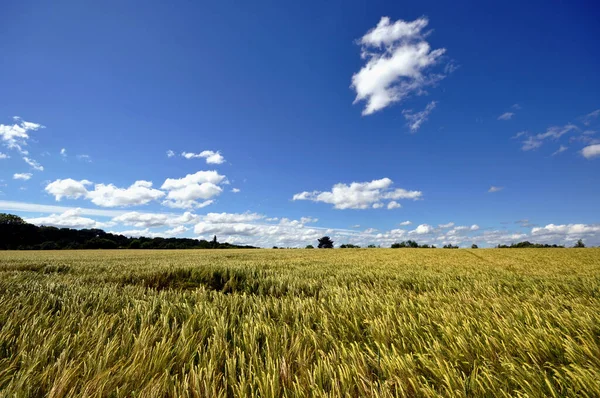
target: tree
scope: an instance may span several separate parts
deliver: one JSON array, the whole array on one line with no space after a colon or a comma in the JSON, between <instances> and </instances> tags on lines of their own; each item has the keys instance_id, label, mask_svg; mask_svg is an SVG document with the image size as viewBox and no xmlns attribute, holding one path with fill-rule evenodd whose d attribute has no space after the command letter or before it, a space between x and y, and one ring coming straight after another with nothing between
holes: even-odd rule
<instances>
[{"instance_id":1,"label":"tree","mask_svg":"<svg viewBox=\"0 0 600 398\"><path fill-rule=\"evenodd\" d=\"M309 249L314 249L314 246L309 244L310 245L308 245L304 248Z\"/></svg>"},{"instance_id":2,"label":"tree","mask_svg":"<svg viewBox=\"0 0 600 398\"><path fill-rule=\"evenodd\" d=\"M217 237L215 234L211 243L212 248L217 248L219 244L218 245Z\"/></svg>"},{"instance_id":3,"label":"tree","mask_svg":"<svg viewBox=\"0 0 600 398\"><path fill-rule=\"evenodd\" d=\"M369 244L368 247L369 248L377 248L377 246L373 244Z\"/></svg>"},{"instance_id":4,"label":"tree","mask_svg":"<svg viewBox=\"0 0 600 398\"><path fill-rule=\"evenodd\" d=\"M0 213L0 225L22 225L26 224L24 220L20 217L15 215L10 214Z\"/></svg>"},{"instance_id":5,"label":"tree","mask_svg":"<svg viewBox=\"0 0 600 398\"><path fill-rule=\"evenodd\" d=\"M474 249L478 249L478 245L474 244L472 244L471 248Z\"/></svg>"},{"instance_id":6,"label":"tree","mask_svg":"<svg viewBox=\"0 0 600 398\"><path fill-rule=\"evenodd\" d=\"M583 243L582 239L579 239L575 245L574 247L577 248L585 248L585 244Z\"/></svg>"},{"instance_id":7,"label":"tree","mask_svg":"<svg viewBox=\"0 0 600 398\"><path fill-rule=\"evenodd\" d=\"M334 247L334 243L330 238L329 236L325 236L319 239L318 238L319 245L318 243L318 248L332 248Z\"/></svg>"}]
</instances>

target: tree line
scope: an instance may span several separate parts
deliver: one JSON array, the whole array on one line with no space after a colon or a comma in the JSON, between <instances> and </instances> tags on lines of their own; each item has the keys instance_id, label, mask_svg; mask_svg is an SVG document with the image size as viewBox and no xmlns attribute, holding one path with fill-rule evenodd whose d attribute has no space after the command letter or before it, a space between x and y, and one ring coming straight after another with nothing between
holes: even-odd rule
<instances>
[{"instance_id":1,"label":"tree line","mask_svg":"<svg viewBox=\"0 0 600 398\"><path fill-rule=\"evenodd\" d=\"M495 247L498 248L563 248L566 246L553 244L554 245L533 243L528 241L524 241L507 245L500 244ZM409 240L391 244L391 248L395 249L402 248L431 248L436 249L435 245L422 244L422 245L413 240ZM318 248L334 248L334 243L330 237L326 236L317 240L319 243ZM343 249L361 248L361 246L348 243L338 246ZM458 245L447 244L442 246L443 249L459 249ZM573 247L576 248L585 248L585 245L580 238ZM478 249L478 244L472 244L470 249ZM305 249L313 249L313 245L307 245ZM380 246L371 245L367 248L379 248Z\"/></svg>"},{"instance_id":2,"label":"tree line","mask_svg":"<svg viewBox=\"0 0 600 398\"><path fill-rule=\"evenodd\" d=\"M0 250L50 250L73 249L218 249L241 248L256 248L252 246L243 246L217 242L216 235L211 241L186 238L163 238L159 237L153 238L144 237L134 238L118 234L108 233L100 229L80 229L60 228L49 226L38 226L25 222L22 218L15 215L0 213Z\"/></svg>"}]
</instances>

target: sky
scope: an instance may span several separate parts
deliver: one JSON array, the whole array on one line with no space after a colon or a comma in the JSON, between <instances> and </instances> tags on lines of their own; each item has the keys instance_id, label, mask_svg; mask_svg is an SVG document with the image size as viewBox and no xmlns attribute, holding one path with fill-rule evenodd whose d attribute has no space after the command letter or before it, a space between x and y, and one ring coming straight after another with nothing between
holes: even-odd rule
<instances>
[{"instance_id":1,"label":"sky","mask_svg":"<svg viewBox=\"0 0 600 398\"><path fill-rule=\"evenodd\" d=\"M600 5L592 1L471 1L189 2L35 2L25 1L2 4L0 88L0 212L17 214L33 224L75 228L98 228L131 236L191 237L262 246L303 247L328 234L337 243L388 245L409 239L422 243L491 246L526 240L571 245L581 238L587 245L600 245L600 54L597 43L600 33Z\"/></svg>"}]
</instances>

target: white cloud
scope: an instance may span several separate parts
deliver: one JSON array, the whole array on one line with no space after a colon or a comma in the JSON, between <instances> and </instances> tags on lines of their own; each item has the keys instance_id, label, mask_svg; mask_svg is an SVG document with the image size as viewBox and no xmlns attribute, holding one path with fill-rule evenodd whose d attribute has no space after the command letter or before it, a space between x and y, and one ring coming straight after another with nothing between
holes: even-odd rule
<instances>
[{"instance_id":1,"label":"white cloud","mask_svg":"<svg viewBox=\"0 0 600 398\"><path fill-rule=\"evenodd\" d=\"M172 150L168 150L166 151L167 157L169 157L170 158L175 156L175 152Z\"/></svg>"},{"instance_id":2,"label":"white cloud","mask_svg":"<svg viewBox=\"0 0 600 398\"><path fill-rule=\"evenodd\" d=\"M416 229L409 231L409 234L413 235L414 234L418 235L429 234L435 232L435 229L431 226L427 224L422 224L418 226L417 225Z\"/></svg>"},{"instance_id":3,"label":"white cloud","mask_svg":"<svg viewBox=\"0 0 600 398\"><path fill-rule=\"evenodd\" d=\"M46 192L54 196L57 201L59 201L63 198L76 199L82 197L86 197L88 193L86 186L92 184L90 181L86 180L77 181L70 178L65 179L59 179L52 182L48 184L45 188Z\"/></svg>"},{"instance_id":4,"label":"white cloud","mask_svg":"<svg viewBox=\"0 0 600 398\"><path fill-rule=\"evenodd\" d=\"M560 145L559 149L552 154L552 156L554 156L563 152L567 150L568 148L567 146L561 145Z\"/></svg>"},{"instance_id":5,"label":"white cloud","mask_svg":"<svg viewBox=\"0 0 600 398\"><path fill-rule=\"evenodd\" d=\"M33 218L26 218L24 221L37 225L53 226L61 228L102 228L113 225L110 223L103 223L90 218L82 217L82 213L81 209L77 208L75 209L71 209L59 214L52 214L48 216Z\"/></svg>"},{"instance_id":6,"label":"white cloud","mask_svg":"<svg viewBox=\"0 0 600 398\"><path fill-rule=\"evenodd\" d=\"M76 158L81 161L85 161L86 162L91 163L92 161L90 156L86 154L79 154L81 155L77 155Z\"/></svg>"},{"instance_id":7,"label":"white cloud","mask_svg":"<svg viewBox=\"0 0 600 398\"><path fill-rule=\"evenodd\" d=\"M50 183L46 186L45 190L59 201L64 197L70 199L85 198L90 200L95 204L102 207L112 207L142 205L161 198L166 194L158 189L152 189L152 183L148 181L139 180L127 188L119 188L112 184L95 184L94 190L88 190L85 186L93 184L87 180L77 181L69 178L67 179L60 179Z\"/></svg>"},{"instance_id":8,"label":"white cloud","mask_svg":"<svg viewBox=\"0 0 600 398\"><path fill-rule=\"evenodd\" d=\"M13 174L13 179L18 180L22 180L26 181L30 179L32 176L32 174L30 173L17 173Z\"/></svg>"},{"instance_id":9,"label":"white cloud","mask_svg":"<svg viewBox=\"0 0 600 398\"><path fill-rule=\"evenodd\" d=\"M43 171L44 169L44 167L42 166L36 161L30 158L25 156L24 158L23 156L23 160L36 171Z\"/></svg>"},{"instance_id":10,"label":"white cloud","mask_svg":"<svg viewBox=\"0 0 600 398\"><path fill-rule=\"evenodd\" d=\"M95 204L102 207L115 207L141 205L149 203L151 201L159 199L166 194L158 189L152 189L152 182L141 180L134 182L129 188L119 188L112 184L96 184L93 191L88 192L87 197Z\"/></svg>"},{"instance_id":11,"label":"white cloud","mask_svg":"<svg viewBox=\"0 0 600 398\"><path fill-rule=\"evenodd\" d=\"M29 139L29 131L36 131L45 127L40 124L25 121L16 115L13 119L14 119L16 123L11 125L0 124L0 140L7 148L16 150L23 154L27 155L27 151L23 149Z\"/></svg>"},{"instance_id":12,"label":"white cloud","mask_svg":"<svg viewBox=\"0 0 600 398\"><path fill-rule=\"evenodd\" d=\"M562 127L554 126L549 128L545 133L541 133L534 136L528 136L526 140L522 142L522 150L527 151L538 148L543 144L544 140L549 139L557 140L562 136L572 131L578 130L578 127L572 124L568 124Z\"/></svg>"},{"instance_id":13,"label":"white cloud","mask_svg":"<svg viewBox=\"0 0 600 398\"><path fill-rule=\"evenodd\" d=\"M428 19L423 17L411 22L400 20L392 23L389 17L382 17L377 26L365 34L358 42L361 46L361 57L367 61L360 71L353 75L351 87L356 91L355 103L366 100L366 107L361 114L368 115L385 108L395 102L399 102L412 94L424 94L424 88L442 79L444 75L428 73L428 69L439 62L441 56L445 53L445 48L433 50L425 39L426 33L422 32L428 24Z\"/></svg>"},{"instance_id":14,"label":"white cloud","mask_svg":"<svg viewBox=\"0 0 600 398\"><path fill-rule=\"evenodd\" d=\"M369 182L354 182L349 185L341 183L335 184L331 191L319 192L321 191L303 192L294 195L292 200L308 200L333 204L335 209L366 209L370 207L377 208L384 206L382 200L390 200L409 199L416 200L421 198L422 194L420 191L408 191L400 188L392 190L391 186L393 182L389 177Z\"/></svg>"},{"instance_id":15,"label":"white cloud","mask_svg":"<svg viewBox=\"0 0 600 398\"><path fill-rule=\"evenodd\" d=\"M10 158L10 156L1 152L0 153L0 159L6 159Z\"/></svg>"},{"instance_id":16,"label":"white cloud","mask_svg":"<svg viewBox=\"0 0 600 398\"><path fill-rule=\"evenodd\" d=\"M373 228L369 228L365 230L364 233L368 234L372 234L378 231L377 229Z\"/></svg>"},{"instance_id":17,"label":"white cloud","mask_svg":"<svg viewBox=\"0 0 600 398\"><path fill-rule=\"evenodd\" d=\"M394 201L390 201L387 205L387 209L392 209L401 208L401 206L398 202Z\"/></svg>"},{"instance_id":18,"label":"white cloud","mask_svg":"<svg viewBox=\"0 0 600 398\"><path fill-rule=\"evenodd\" d=\"M510 120L514 115L514 113L512 112L506 112L504 113L498 117L498 120Z\"/></svg>"},{"instance_id":19,"label":"white cloud","mask_svg":"<svg viewBox=\"0 0 600 398\"><path fill-rule=\"evenodd\" d=\"M520 110L523 108L517 103L514 104L510 107L515 110Z\"/></svg>"},{"instance_id":20,"label":"white cloud","mask_svg":"<svg viewBox=\"0 0 600 398\"><path fill-rule=\"evenodd\" d=\"M496 186L491 186L488 190L489 194L490 193L498 192L504 189L504 187Z\"/></svg>"},{"instance_id":21,"label":"white cloud","mask_svg":"<svg viewBox=\"0 0 600 398\"><path fill-rule=\"evenodd\" d=\"M218 150L217 152L206 150L200 153L184 152L183 151L181 155L187 159L200 158L205 158L207 164L221 164L225 162L224 158Z\"/></svg>"},{"instance_id":22,"label":"white cloud","mask_svg":"<svg viewBox=\"0 0 600 398\"><path fill-rule=\"evenodd\" d=\"M241 192L241 190L237 188L232 188L231 191L233 193L237 193Z\"/></svg>"},{"instance_id":23,"label":"white cloud","mask_svg":"<svg viewBox=\"0 0 600 398\"><path fill-rule=\"evenodd\" d=\"M415 133L428 118L429 115L433 110L436 106L437 102L432 100L426 107L423 111L415 113L412 112L412 110L403 110L402 113L406 120L407 120L407 124L412 133Z\"/></svg>"},{"instance_id":24,"label":"white cloud","mask_svg":"<svg viewBox=\"0 0 600 398\"><path fill-rule=\"evenodd\" d=\"M266 216L256 213L248 213L208 213L203 217L203 221L216 224L227 223L242 223L254 221L259 220L264 218Z\"/></svg>"},{"instance_id":25,"label":"white cloud","mask_svg":"<svg viewBox=\"0 0 600 398\"><path fill-rule=\"evenodd\" d=\"M189 229L184 226L178 226L171 229L164 231L165 235L169 236L173 236L173 237L182 235L183 234Z\"/></svg>"},{"instance_id":26,"label":"white cloud","mask_svg":"<svg viewBox=\"0 0 600 398\"><path fill-rule=\"evenodd\" d=\"M455 224L452 222L450 222L446 224L438 224L439 228L445 229L446 228L450 228L454 226Z\"/></svg>"},{"instance_id":27,"label":"white cloud","mask_svg":"<svg viewBox=\"0 0 600 398\"><path fill-rule=\"evenodd\" d=\"M190 212L186 212L181 215L177 216L160 213L143 213L135 211L122 214L117 216L112 219L113 222L125 225L133 226L139 228L153 228L169 226L170 227L176 227L197 222L200 217Z\"/></svg>"},{"instance_id":28,"label":"white cloud","mask_svg":"<svg viewBox=\"0 0 600 398\"><path fill-rule=\"evenodd\" d=\"M596 144L594 145L590 145L583 148L581 152L583 156L587 159L592 159L592 158L600 156L600 144Z\"/></svg>"},{"instance_id":29,"label":"white cloud","mask_svg":"<svg viewBox=\"0 0 600 398\"><path fill-rule=\"evenodd\" d=\"M225 176L215 171L198 171L197 173L189 174L182 178L178 179L166 179L161 188L168 191L166 199L163 203L163 205L174 208L199 208L207 206L213 203L213 198L221 194L223 189L217 185L226 181ZM204 202L199 202L200 198Z\"/></svg>"},{"instance_id":30,"label":"white cloud","mask_svg":"<svg viewBox=\"0 0 600 398\"><path fill-rule=\"evenodd\" d=\"M62 148L60 151L60 155L63 157L66 157L67 155L67 153L66 148Z\"/></svg>"},{"instance_id":31,"label":"white cloud","mask_svg":"<svg viewBox=\"0 0 600 398\"><path fill-rule=\"evenodd\" d=\"M303 224L314 223L318 222L318 218L310 217L301 217L300 222L301 223Z\"/></svg>"},{"instance_id":32,"label":"white cloud","mask_svg":"<svg viewBox=\"0 0 600 398\"><path fill-rule=\"evenodd\" d=\"M399 224L399 225L403 226L407 226L412 224L412 222L407 220L408 221L404 221Z\"/></svg>"}]
</instances>

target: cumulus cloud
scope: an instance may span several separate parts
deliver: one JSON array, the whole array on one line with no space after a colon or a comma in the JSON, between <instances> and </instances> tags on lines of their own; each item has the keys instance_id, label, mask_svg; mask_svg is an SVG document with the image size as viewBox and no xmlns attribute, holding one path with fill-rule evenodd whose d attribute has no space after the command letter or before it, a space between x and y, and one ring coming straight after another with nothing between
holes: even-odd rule
<instances>
[{"instance_id":1,"label":"cumulus cloud","mask_svg":"<svg viewBox=\"0 0 600 398\"><path fill-rule=\"evenodd\" d=\"M241 190L237 188L232 188L231 191L233 193L237 193L241 192Z\"/></svg>"},{"instance_id":2,"label":"cumulus cloud","mask_svg":"<svg viewBox=\"0 0 600 398\"><path fill-rule=\"evenodd\" d=\"M431 226L427 224L422 224L418 226L413 230L409 231L409 234L414 235L414 234L418 235L429 234L435 232L435 229Z\"/></svg>"},{"instance_id":3,"label":"cumulus cloud","mask_svg":"<svg viewBox=\"0 0 600 398\"><path fill-rule=\"evenodd\" d=\"M445 52L444 48L433 50L426 40L427 32L423 32L429 22L427 18L423 17L410 22L400 20L392 22L389 17L382 17L377 26L367 32L358 42L361 47L361 58L366 60L366 64L356 73L352 77L351 87L356 91L355 103L365 100L366 104L362 114L369 115L394 103L399 102L411 95L424 93L424 89L442 79L444 75L430 73L429 69L440 62L440 58Z\"/></svg>"},{"instance_id":4,"label":"cumulus cloud","mask_svg":"<svg viewBox=\"0 0 600 398\"><path fill-rule=\"evenodd\" d=\"M93 219L85 217L82 217L82 213L81 209L77 208L75 209L71 209L59 214L53 214L44 217L30 218L26 218L25 221L36 225L54 226L61 228L74 228L78 229L87 228L104 228L113 224L110 223L99 222Z\"/></svg>"},{"instance_id":5,"label":"cumulus cloud","mask_svg":"<svg viewBox=\"0 0 600 398\"><path fill-rule=\"evenodd\" d=\"M17 173L13 174L13 179L18 180L22 180L26 181L30 179L32 176L32 174L30 173Z\"/></svg>"},{"instance_id":6,"label":"cumulus cloud","mask_svg":"<svg viewBox=\"0 0 600 398\"><path fill-rule=\"evenodd\" d=\"M438 224L439 228L445 229L446 228L450 228L454 226L455 224L452 222L448 222L450 223L442 224Z\"/></svg>"},{"instance_id":7,"label":"cumulus cloud","mask_svg":"<svg viewBox=\"0 0 600 398\"><path fill-rule=\"evenodd\" d=\"M199 171L193 174L189 174L182 178L178 179L168 178L160 188L168 191L165 202L163 200L163 205L174 208L201 208L209 205L213 203L213 198L221 194L223 189L216 184L221 184L226 181L225 176L215 171Z\"/></svg>"},{"instance_id":8,"label":"cumulus cloud","mask_svg":"<svg viewBox=\"0 0 600 398\"><path fill-rule=\"evenodd\" d=\"M401 204L395 201L390 201L387 205L387 209L391 210L392 209L401 208Z\"/></svg>"},{"instance_id":9,"label":"cumulus cloud","mask_svg":"<svg viewBox=\"0 0 600 398\"><path fill-rule=\"evenodd\" d=\"M225 162L224 158L218 150L217 152L206 150L199 153L186 152L182 152L182 156L187 159L202 158L206 159L206 164L221 164Z\"/></svg>"},{"instance_id":10,"label":"cumulus cloud","mask_svg":"<svg viewBox=\"0 0 600 398\"><path fill-rule=\"evenodd\" d=\"M402 226L407 226L412 224L412 222L407 220L408 221L404 221L400 223L398 224Z\"/></svg>"},{"instance_id":11,"label":"cumulus cloud","mask_svg":"<svg viewBox=\"0 0 600 398\"><path fill-rule=\"evenodd\" d=\"M522 150L527 151L532 150L538 148L543 145L544 140L548 139L557 140L564 135L570 132L578 130L578 127L572 124L568 124L561 127L555 126L548 128L546 132L531 136L532 135L528 135L526 139L522 143Z\"/></svg>"},{"instance_id":12,"label":"cumulus cloud","mask_svg":"<svg viewBox=\"0 0 600 398\"><path fill-rule=\"evenodd\" d=\"M170 158L175 156L175 152L172 150L168 150L166 151L167 157L169 157Z\"/></svg>"},{"instance_id":13,"label":"cumulus cloud","mask_svg":"<svg viewBox=\"0 0 600 398\"><path fill-rule=\"evenodd\" d=\"M10 158L10 156L1 152L0 153L0 159L6 159Z\"/></svg>"},{"instance_id":14,"label":"cumulus cloud","mask_svg":"<svg viewBox=\"0 0 600 398\"><path fill-rule=\"evenodd\" d=\"M493 193L498 192L504 189L504 187L496 186L491 186L488 190L489 193Z\"/></svg>"},{"instance_id":15,"label":"cumulus cloud","mask_svg":"<svg viewBox=\"0 0 600 398\"><path fill-rule=\"evenodd\" d=\"M423 123L427 120L429 115L433 110L436 106L437 102L432 100L426 107L423 111L415 113L411 110L403 110L402 114L405 118L407 120L407 124L411 132L416 133Z\"/></svg>"},{"instance_id":16,"label":"cumulus cloud","mask_svg":"<svg viewBox=\"0 0 600 398\"><path fill-rule=\"evenodd\" d=\"M45 187L45 191L50 194L54 196L57 201L60 201L62 198L75 199L82 197L87 197L88 193L86 186L92 184L91 181L85 180L77 181L70 178L65 179L59 179L54 181L50 183Z\"/></svg>"},{"instance_id":17,"label":"cumulus cloud","mask_svg":"<svg viewBox=\"0 0 600 398\"><path fill-rule=\"evenodd\" d=\"M341 183L335 184L331 191L320 192L322 191L304 192L298 193L293 196L293 200L308 200L316 202L322 202L334 205L335 209L357 209L378 208L384 206L383 201L394 201L402 199L409 199L416 200L422 198L422 192L418 191L410 191L400 188L392 189L393 181L389 177L369 182L354 182L349 185Z\"/></svg>"},{"instance_id":18,"label":"cumulus cloud","mask_svg":"<svg viewBox=\"0 0 600 398\"><path fill-rule=\"evenodd\" d=\"M16 115L13 119L16 123L9 125L0 124L0 142L9 149L14 149L27 156L27 151L23 149L30 137L29 132L45 128L41 124L25 121Z\"/></svg>"},{"instance_id":19,"label":"cumulus cloud","mask_svg":"<svg viewBox=\"0 0 600 398\"><path fill-rule=\"evenodd\" d=\"M102 207L115 207L141 205L149 203L151 201L159 199L165 195L162 191L152 188L152 182L141 180L134 182L129 188L119 188L112 184L96 184L93 191L88 192L87 197L95 204Z\"/></svg>"},{"instance_id":20,"label":"cumulus cloud","mask_svg":"<svg viewBox=\"0 0 600 398\"><path fill-rule=\"evenodd\" d=\"M502 114L498 117L498 120L510 120L514 115L514 113L512 112L506 112Z\"/></svg>"},{"instance_id":21,"label":"cumulus cloud","mask_svg":"<svg viewBox=\"0 0 600 398\"><path fill-rule=\"evenodd\" d=\"M590 145L583 148L581 152L583 156L587 159L591 159L600 156L600 144L596 144L594 145Z\"/></svg>"},{"instance_id":22,"label":"cumulus cloud","mask_svg":"<svg viewBox=\"0 0 600 398\"><path fill-rule=\"evenodd\" d=\"M159 213L143 213L134 211L122 214L117 216L112 219L113 222L120 224L142 228L173 227L177 227L197 222L200 217L190 212L186 212L181 215L176 216L174 215Z\"/></svg>"},{"instance_id":23,"label":"cumulus cloud","mask_svg":"<svg viewBox=\"0 0 600 398\"><path fill-rule=\"evenodd\" d=\"M112 184L95 184L94 189L90 190L86 187L93 182L86 180L77 181L69 178L67 179L58 179L48 184L45 189L48 193L54 196L57 201L66 198L72 199L85 198L90 200L95 204L102 207L122 207L146 204L151 201L159 199L163 197L165 193L159 190L152 188L152 182L142 180L134 182L129 188L119 188Z\"/></svg>"}]
</instances>

